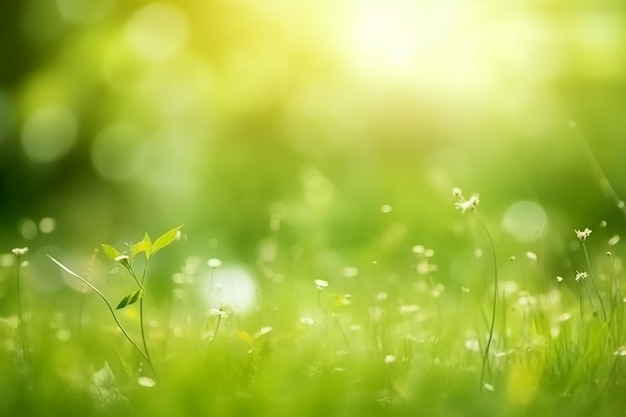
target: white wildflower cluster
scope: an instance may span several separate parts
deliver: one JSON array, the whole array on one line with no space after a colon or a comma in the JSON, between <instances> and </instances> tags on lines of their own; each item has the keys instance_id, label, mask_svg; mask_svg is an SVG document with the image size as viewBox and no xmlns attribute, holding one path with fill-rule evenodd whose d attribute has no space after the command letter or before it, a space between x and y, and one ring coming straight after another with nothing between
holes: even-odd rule
<instances>
[{"instance_id":1,"label":"white wildflower cluster","mask_svg":"<svg viewBox=\"0 0 626 417\"><path fill-rule=\"evenodd\" d=\"M478 193L474 193L470 198L466 200L463 195L462 191L458 188L454 188L452 191L453 196L458 198L458 200L455 204L455 208L460 209L464 214L468 210L475 210L479 203L480 202Z\"/></svg>"},{"instance_id":2,"label":"white wildflower cluster","mask_svg":"<svg viewBox=\"0 0 626 417\"><path fill-rule=\"evenodd\" d=\"M28 247L25 247L21 248L14 248L12 249L12 253L19 257L25 255L28 251Z\"/></svg>"},{"instance_id":3,"label":"white wildflower cluster","mask_svg":"<svg viewBox=\"0 0 626 417\"><path fill-rule=\"evenodd\" d=\"M583 272L576 271L575 280L577 282L578 282L582 281L588 277L588 273L583 271Z\"/></svg>"},{"instance_id":4,"label":"white wildflower cluster","mask_svg":"<svg viewBox=\"0 0 626 417\"><path fill-rule=\"evenodd\" d=\"M578 239L581 241L585 241L591 234L592 232L593 231L588 228L583 229L585 230L577 230L579 229L574 230Z\"/></svg>"}]
</instances>

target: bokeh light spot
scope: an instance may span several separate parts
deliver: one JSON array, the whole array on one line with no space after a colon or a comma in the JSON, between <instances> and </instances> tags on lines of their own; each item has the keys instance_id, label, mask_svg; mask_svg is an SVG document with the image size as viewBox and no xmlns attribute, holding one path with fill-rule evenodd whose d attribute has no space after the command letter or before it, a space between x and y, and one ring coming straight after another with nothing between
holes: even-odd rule
<instances>
[{"instance_id":1,"label":"bokeh light spot","mask_svg":"<svg viewBox=\"0 0 626 417\"><path fill-rule=\"evenodd\" d=\"M203 281L206 289L204 293L209 294L208 301L209 307L214 308L219 308L223 306L229 306L234 312L244 313L253 309L255 303L257 287L254 280L251 276L245 269L237 267L215 268Z\"/></svg>"},{"instance_id":2,"label":"bokeh light spot","mask_svg":"<svg viewBox=\"0 0 626 417\"><path fill-rule=\"evenodd\" d=\"M39 225L39 229L42 233L46 234L51 233L56 229L56 220L53 218L49 217L45 217L40 220Z\"/></svg>"},{"instance_id":3,"label":"bokeh light spot","mask_svg":"<svg viewBox=\"0 0 626 417\"><path fill-rule=\"evenodd\" d=\"M22 129L22 145L28 157L37 162L50 162L58 159L65 155L73 146L78 136L78 125L76 117L73 111L66 107L61 105L50 105L39 108L26 119Z\"/></svg>"},{"instance_id":4,"label":"bokeh light spot","mask_svg":"<svg viewBox=\"0 0 626 417\"><path fill-rule=\"evenodd\" d=\"M144 7L133 14L130 18L127 25L126 38L129 45L139 57L148 61L158 61L166 59L178 52L185 44L189 36L189 26L188 19L180 8L171 4L163 2L156 2Z\"/></svg>"},{"instance_id":5,"label":"bokeh light spot","mask_svg":"<svg viewBox=\"0 0 626 417\"><path fill-rule=\"evenodd\" d=\"M56 0L57 6L61 15L66 21L79 24L95 22L107 16L115 4L115 0Z\"/></svg>"},{"instance_id":6,"label":"bokeh light spot","mask_svg":"<svg viewBox=\"0 0 626 417\"><path fill-rule=\"evenodd\" d=\"M18 226L19 231L23 238L27 240L32 240L37 236L38 230L37 225L32 219L28 218L24 218L19 221Z\"/></svg>"},{"instance_id":7,"label":"bokeh light spot","mask_svg":"<svg viewBox=\"0 0 626 417\"><path fill-rule=\"evenodd\" d=\"M332 200L334 193L334 187L332 182L326 178L316 169L309 169L302 173L302 180L304 187L304 195L305 199L309 204L317 206L327 204Z\"/></svg>"},{"instance_id":8,"label":"bokeh light spot","mask_svg":"<svg viewBox=\"0 0 626 417\"><path fill-rule=\"evenodd\" d=\"M98 133L93 142L91 152L92 163L97 172L103 177L111 180L122 181L130 179L140 173L146 164L148 153L148 148L144 137L139 130L130 124L123 123L119 123L107 127Z\"/></svg>"},{"instance_id":9,"label":"bokeh light spot","mask_svg":"<svg viewBox=\"0 0 626 417\"><path fill-rule=\"evenodd\" d=\"M530 242L542 237L548 227L548 219L545 210L538 204L532 201L518 201L507 208L501 222L503 229L512 235L513 237L522 242Z\"/></svg>"}]
</instances>

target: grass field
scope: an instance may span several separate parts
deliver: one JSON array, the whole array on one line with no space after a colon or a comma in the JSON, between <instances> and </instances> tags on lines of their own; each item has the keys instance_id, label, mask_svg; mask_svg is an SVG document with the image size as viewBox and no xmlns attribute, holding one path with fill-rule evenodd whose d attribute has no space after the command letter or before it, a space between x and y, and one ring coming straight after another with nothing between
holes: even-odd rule
<instances>
[{"instance_id":1,"label":"grass field","mask_svg":"<svg viewBox=\"0 0 626 417\"><path fill-rule=\"evenodd\" d=\"M626 338L621 247L617 233L607 241L597 242L609 225L599 225L599 230L573 229L569 237L580 266L575 275L546 277L537 254L530 251L519 257L502 255L481 216L478 196L465 197L455 188L449 209L455 205L467 226L463 240L481 243L458 269L466 275L444 287L437 263L439 249L416 245L410 250L411 264L379 268L379 261L338 269L332 277L307 276L305 271L286 269L267 272L271 265L260 260L256 268L274 277L270 285L249 289L232 274L221 280L219 272L228 267L220 260L181 255L177 272L168 277L147 266L160 256L156 252L194 232L174 227L153 242L148 235L123 251L104 244L86 264L51 257L37 261L53 264L68 285L60 293L36 294L27 283L39 278L27 248L17 248L3 257L2 282L5 298L13 300L12 312L5 312L1 320L0 405L3 415L132 415L158 416L181 415L328 415L555 416L618 415L626 403L622 394L626 380ZM150 281L170 281L167 295L152 295ZM240 302L254 292L248 306Z\"/></svg>"},{"instance_id":2,"label":"grass field","mask_svg":"<svg viewBox=\"0 0 626 417\"><path fill-rule=\"evenodd\" d=\"M357 416L626 416L626 288L624 243L626 180L621 156L626 155L626 3L613 1L418 1L26 0L0 3L0 416L252 416L256 417Z\"/></svg>"}]
</instances>

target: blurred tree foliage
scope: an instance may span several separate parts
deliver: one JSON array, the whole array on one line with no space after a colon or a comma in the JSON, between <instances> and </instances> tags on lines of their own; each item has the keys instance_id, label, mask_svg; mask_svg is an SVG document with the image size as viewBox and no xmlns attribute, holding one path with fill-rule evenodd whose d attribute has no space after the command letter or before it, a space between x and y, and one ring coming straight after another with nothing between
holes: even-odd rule
<instances>
[{"instance_id":1,"label":"blurred tree foliage","mask_svg":"<svg viewBox=\"0 0 626 417\"><path fill-rule=\"evenodd\" d=\"M405 261L415 243L452 249L464 245L455 238L461 220L453 209L450 191L453 186L482 193L482 209L496 230L507 207L519 200L536 200L548 214L550 231L568 241L573 228L623 219L598 182L577 135L583 135L618 192L625 190L620 157L625 151L626 11L620 2L462 2L348 1L344 2L218 1L23 0L3 2L0 14L0 229L3 245L85 245L87 251L97 244L185 223L192 252L230 257L250 263L258 258L265 241L275 239L294 252L310 256L328 250L363 260L385 256ZM24 219L38 220L48 216L57 220L58 228L50 239L23 233ZM553 247L546 237L538 247ZM385 203L393 209L387 214L380 212Z\"/></svg>"}]
</instances>

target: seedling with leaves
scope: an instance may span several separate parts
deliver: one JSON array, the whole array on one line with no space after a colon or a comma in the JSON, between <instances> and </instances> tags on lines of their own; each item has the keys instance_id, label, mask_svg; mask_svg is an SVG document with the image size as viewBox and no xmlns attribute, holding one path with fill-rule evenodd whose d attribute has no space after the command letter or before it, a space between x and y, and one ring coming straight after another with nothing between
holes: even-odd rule
<instances>
[{"instance_id":1,"label":"seedling with leaves","mask_svg":"<svg viewBox=\"0 0 626 417\"><path fill-rule=\"evenodd\" d=\"M114 309L113 306L102 292L84 278L72 271L56 259L49 255L47 256L65 271L79 280L95 292L104 301L112 315L118 327L124 335L134 347L148 363L154 372L154 367L149 352L145 334L143 300L145 292L145 282L149 263L153 256L159 251L174 242L182 225L165 232L153 242L146 232L144 237L140 242L133 244L128 244L128 250L123 252L118 251L115 247L105 244L101 244L106 255L111 259L117 262L127 270L139 288L127 294L120 300ZM117 318L116 311L124 308L137 302L139 300L140 326L143 349L130 337ZM133 261L137 255L142 253L146 256L143 271L139 279L133 267Z\"/></svg>"},{"instance_id":2,"label":"seedling with leaves","mask_svg":"<svg viewBox=\"0 0 626 417\"><path fill-rule=\"evenodd\" d=\"M145 292L144 286L150 259L160 250L174 242L179 230L183 226L178 226L166 232L153 242L147 232L141 241L135 244L130 244L128 250L129 254L121 253L111 245L101 244L106 255L113 260L120 263L129 273L138 285L138 289L129 293L121 299L116 308L116 310L122 309L139 301L140 320L140 324L143 347L146 357L151 364L151 360L146 340L144 321L144 306L143 299ZM144 269L139 280L133 266L133 259L142 252L145 256Z\"/></svg>"}]
</instances>

